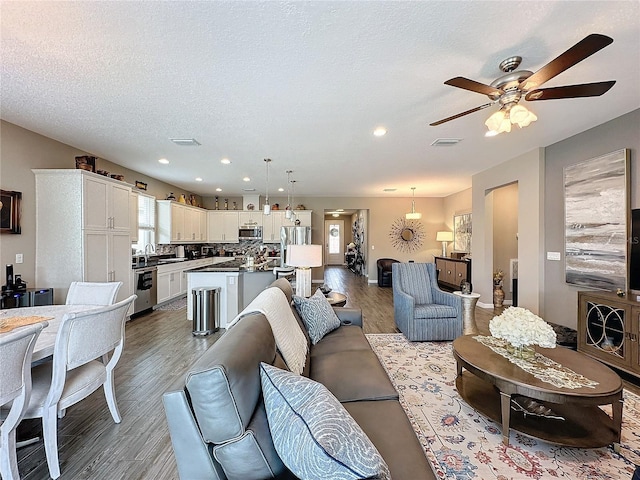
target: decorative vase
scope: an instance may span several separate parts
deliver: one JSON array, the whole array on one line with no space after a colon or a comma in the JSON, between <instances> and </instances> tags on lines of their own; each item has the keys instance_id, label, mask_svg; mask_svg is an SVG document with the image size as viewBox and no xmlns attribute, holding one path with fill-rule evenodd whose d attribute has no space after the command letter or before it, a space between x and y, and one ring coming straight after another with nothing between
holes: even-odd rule
<instances>
[{"instance_id":1,"label":"decorative vase","mask_svg":"<svg viewBox=\"0 0 640 480\"><path fill-rule=\"evenodd\" d=\"M505 294L503 290L501 285L497 284L499 285L494 285L493 296L493 301L494 307L498 307L499 308L503 306L503 305Z\"/></svg>"},{"instance_id":2,"label":"decorative vase","mask_svg":"<svg viewBox=\"0 0 640 480\"><path fill-rule=\"evenodd\" d=\"M531 345L515 346L507 342L506 348L509 353L515 357L526 360L531 360L535 358L535 348Z\"/></svg>"}]
</instances>

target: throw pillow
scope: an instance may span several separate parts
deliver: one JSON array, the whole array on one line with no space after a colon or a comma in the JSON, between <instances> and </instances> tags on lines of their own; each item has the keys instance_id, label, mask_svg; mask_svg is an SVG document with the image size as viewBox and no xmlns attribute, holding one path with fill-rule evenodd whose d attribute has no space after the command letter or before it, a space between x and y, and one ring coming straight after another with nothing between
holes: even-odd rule
<instances>
[{"instance_id":1,"label":"throw pillow","mask_svg":"<svg viewBox=\"0 0 640 480\"><path fill-rule=\"evenodd\" d=\"M323 385L312 380L261 362L261 382L268 422L276 451L289 470L299 478L323 480L329 478L333 480L362 479L391 479L388 467L373 444L360 427L339 402Z\"/></svg>"},{"instance_id":2,"label":"throw pillow","mask_svg":"<svg viewBox=\"0 0 640 480\"><path fill-rule=\"evenodd\" d=\"M308 331L311 342L315 345L328 333L340 326L340 321L323 293L318 289L309 299L294 295L293 299L294 303Z\"/></svg>"}]
</instances>

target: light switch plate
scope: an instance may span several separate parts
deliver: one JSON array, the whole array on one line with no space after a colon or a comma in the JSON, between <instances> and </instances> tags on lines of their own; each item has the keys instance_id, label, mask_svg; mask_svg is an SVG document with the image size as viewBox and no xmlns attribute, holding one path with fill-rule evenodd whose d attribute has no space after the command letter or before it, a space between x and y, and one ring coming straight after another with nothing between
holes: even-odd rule
<instances>
[{"instance_id":1,"label":"light switch plate","mask_svg":"<svg viewBox=\"0 0 640 480\"><path fill-rule=\"evenodd\" d=\"M23 254L19 253L20 254L16 254L15 259L15 263L18 264L22 264L23 262Z\"/></svg>"},{"instance_id":2,"label":"light switch plate","mask_svg":"<svg viewBox=\"0 0 640 480\"><path fill-rule=\"evenodd\" d=\"M559 252L547 252L547 260L560 261L561 259L561 253Z\"/></svg>"}]
</instances>

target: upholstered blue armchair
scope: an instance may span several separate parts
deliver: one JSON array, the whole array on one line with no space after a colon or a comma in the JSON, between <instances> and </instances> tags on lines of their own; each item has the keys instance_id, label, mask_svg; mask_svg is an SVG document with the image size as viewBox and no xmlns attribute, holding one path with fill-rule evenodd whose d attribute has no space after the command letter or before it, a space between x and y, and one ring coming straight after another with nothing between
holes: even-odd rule
<instances>
[{"instance_id":1,"label":"upholstered blue armchair","mask_svg":"<svg viewBox=\"0 0 640 480\"><path fill-rule=\"evenodd\" d=\"M392 268L392 276L394 311L395 322L399 330L411 341L438 341L453 340L462 334L463 327L462 314L462 307L460 298L450 293L440 290L437 284L437 275L434 263L393 263Z\"/></svg>"}]
</instances>

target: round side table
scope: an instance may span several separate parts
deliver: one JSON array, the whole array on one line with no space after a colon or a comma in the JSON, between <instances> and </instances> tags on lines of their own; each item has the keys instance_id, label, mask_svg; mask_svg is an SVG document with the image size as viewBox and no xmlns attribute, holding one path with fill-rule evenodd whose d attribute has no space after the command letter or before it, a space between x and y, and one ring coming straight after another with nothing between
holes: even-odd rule
<instances>
[{"instance_id":1,"label":"round side table","mask_svg":"<svg viewBox=\"0 0 640 480\"><path fill-rule=\"evenodd\" d=\"M464 294L460 291L454 291L453 294L461 297L462 304L463 328L463 335L478 334L479 332L475 320L475 307L480 295L476 293Z\"/></svg>"}]
</instances>

